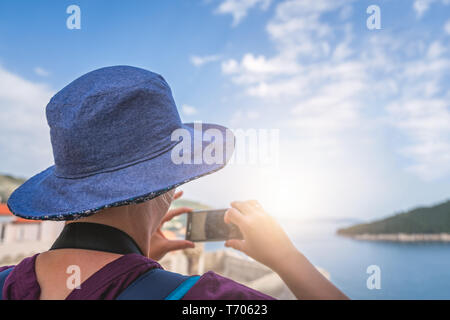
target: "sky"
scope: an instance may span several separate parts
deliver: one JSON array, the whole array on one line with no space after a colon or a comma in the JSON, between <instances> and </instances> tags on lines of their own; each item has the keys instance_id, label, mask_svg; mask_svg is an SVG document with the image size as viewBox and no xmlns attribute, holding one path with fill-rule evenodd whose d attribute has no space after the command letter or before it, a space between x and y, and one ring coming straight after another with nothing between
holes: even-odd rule
<instances>
[{"instance_id":1,"label":"sky","mask_svg":"<svg viewBox=\"0 0 450 320\"><path fill-rule=\"evenodd\" d=\"M371 220L422 205L431 205L450 198L450 0L314 0L174 0L168 1L120 0L50 1L1 0L0 8L0 172L28 178L52 165L53 159L44 108L53 95L76 78L98 68L114 65L131 65L161 73L171 86L183 121L198 121L218 123L234 129L278 130L277 160L270 163L232 163L222 171L183 186L187 197L221 208L233 200L257 199L276 216L301 218L348 217ZM70 5L78 5L81 11L81 29L68 29L66 23L70 15L66 11ZM367 9L371 4L380 7L381 29L369 29Z\"/></svg>"}]
</instances>

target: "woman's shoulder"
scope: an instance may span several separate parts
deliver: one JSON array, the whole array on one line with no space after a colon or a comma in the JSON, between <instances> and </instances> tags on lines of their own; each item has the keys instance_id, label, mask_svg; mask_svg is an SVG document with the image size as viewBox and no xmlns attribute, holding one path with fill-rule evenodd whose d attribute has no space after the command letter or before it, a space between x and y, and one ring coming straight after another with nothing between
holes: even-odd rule
<instances>
[{"instance_id":1,"label":"woman's shoulder","mask_svg":"<svg viewBox=\"0 0 450 320\"><path fill-rule=\"evenodd\" d=\"M161 266L157 262L142 256L134 255L126 255L121 258L116 260L104 267L82 284L81 290L74 290L67 299L114 299L126 288L142 275L154 268L161 269ZM190 290L186 294L182 300L271 300L273 298L230 279L222 276L211 271L202 275ZM37 255L25 259L15 267L6 284L6 299L39 299L40 289L34 270L34 265ZM20 282L20 285L15 285Z\"/></svg>"},{"instance_id":2,"label":"woman's shoulder","mask_svg":"<svg viewBox=\"0 0 450 320\"><path fill-rule=\"evenodd\" d=\"M9 265L11 266L1 266L0 269L0 273L4 271L8 270L14 267L14 265Z\"/></svg>"},{"instance_id":3,"label":"woman's shoulder","mask_svg":"<svg viewBox=\"0 0 450 320\"><path fill-rule=\"evenodd\" d=\"M222 276L211 271L202 275L195 285L191 288L183 298L183 300L273 300L274 298L230 279Z\"/></svg>"},{"instance_id":4,"label":"woman's shoulder","mask_svg":"<svg viewBox=\"0 0 450 320\"><path fill-rule=\"evenodd\" d=\"M3 299L8 300L38 299L40 290L37 284L34 268L35 261L38 254L28 257L24 258L21 262L14 266L9 266L12 270L4 284L3 291ZM21 290L13 290L16 286ZM2 269L5 270L6 268Z\"/></svg>"}]
</instances>

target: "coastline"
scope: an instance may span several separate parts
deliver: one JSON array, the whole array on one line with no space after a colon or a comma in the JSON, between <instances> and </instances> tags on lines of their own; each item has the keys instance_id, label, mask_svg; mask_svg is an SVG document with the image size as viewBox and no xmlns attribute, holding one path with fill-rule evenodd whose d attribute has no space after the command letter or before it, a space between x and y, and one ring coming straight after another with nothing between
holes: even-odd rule
<instances>
[{"instance_id":1,"label":"coastline","mask_svg":"<svg viewBox=\"0 0 450 320\"><path fill-rule=\"evenodd\" d=\"M404 233L386 234L361 234L351 235L349 234L337 233L341 236L351 238L356 240L369 241L379 241L402 242L442 242L446 243L450 242L450 233L423 234L408 234Z\"/></svg>"}]
</instances>

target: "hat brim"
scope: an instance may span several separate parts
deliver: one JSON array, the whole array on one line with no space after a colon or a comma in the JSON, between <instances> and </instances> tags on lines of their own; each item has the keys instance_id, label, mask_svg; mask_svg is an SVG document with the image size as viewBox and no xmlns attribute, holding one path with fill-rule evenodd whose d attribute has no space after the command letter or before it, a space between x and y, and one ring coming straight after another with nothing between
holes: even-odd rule
<instances>
[{"instance_id":1,"label":"hat brim","mask_svg":"<svg viewBox=\"0 0 450 320\"><path fill-rule=\"evenodd\" d=\"M222 146L215 146L218 148L222 147L224 158L219 163L207 164L203 161L199 164L175 164L172 160L170 150L154 158L131 165L115 171L100 173L83 178L71 179L57 177L54 173L55 166L53 166L31 178L13 192L8 201L8 206L12 213L22 218L34 220L52 220L56 221L69 220L74 220L91 215L103 209L147 201L183 184L219 170L225 166L234 151L234 136L227 134L227 128L212 124L202 124L202 132L195 133L194 124L184 124L183 127L191 133L191 143L192 157L203 150L212 142L203 140L203 133L209 129L216 129L220 131L223 137ZM232 142L226 141L232 138ZM198 148L199 144L204 147Z\"/></svg>"}]
</instances>

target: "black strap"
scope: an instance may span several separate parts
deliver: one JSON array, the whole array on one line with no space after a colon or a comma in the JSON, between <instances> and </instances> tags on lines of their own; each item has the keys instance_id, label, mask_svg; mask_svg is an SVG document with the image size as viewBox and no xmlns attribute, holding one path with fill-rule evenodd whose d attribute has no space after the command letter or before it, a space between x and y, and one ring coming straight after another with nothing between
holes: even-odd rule
<instances>
[{"instance_id":1,"label":"black strap","mask_svg":"<svg viewBox=\"0 0 450 320\"><path fill-rule=\"evenodd\" d=\"M70 223L65 226L57 240L55 241L50 250L65 249L81 249L107 252L126 255L133 253L144 255L139 247L133 239L126 233L116 228L101 224L93 223L78 222L74 223Z\"/></svg>"}]
</instances>

